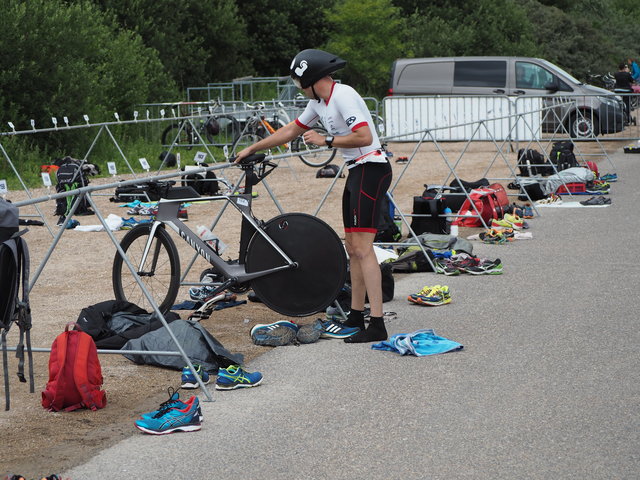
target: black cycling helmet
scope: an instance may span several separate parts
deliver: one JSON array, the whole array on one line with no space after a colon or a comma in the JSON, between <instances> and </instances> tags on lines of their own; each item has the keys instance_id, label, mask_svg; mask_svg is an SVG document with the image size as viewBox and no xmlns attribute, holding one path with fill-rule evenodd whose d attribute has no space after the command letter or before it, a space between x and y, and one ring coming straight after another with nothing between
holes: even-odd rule
<instances>
[{"instance_id":1,"label":"black cycling helmet","mask_svg":"<svg viewBox=\"0 0 640 480\"><path fill-rule=\"evenodd\" d=\"M342 68L346 65L346 61L337 56L321 50L315 49L307 49L298 53L294 58L290 67L290 74L294 82L300 88L307 88L313 85L322 78Z\"/></svg>"}]
</instances>

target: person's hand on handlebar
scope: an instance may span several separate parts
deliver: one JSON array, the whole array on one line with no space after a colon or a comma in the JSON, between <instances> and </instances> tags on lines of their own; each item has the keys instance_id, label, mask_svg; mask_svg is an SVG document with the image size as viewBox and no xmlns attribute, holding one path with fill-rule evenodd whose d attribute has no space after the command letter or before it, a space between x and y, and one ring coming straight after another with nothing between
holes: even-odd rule
<instances>
[{"instance_id":1,"label":"person's hand on handlebar","mask_svg":"<svg viewBox=\"0 0 640 480\"><path fill-rule=\"evenodd\" d=\"M251 146L245 148L236 154L235 158L233 158L234 163L242 163L242 160L247 157L253 153L252 150Z\"/></svg>"}]
</instances>

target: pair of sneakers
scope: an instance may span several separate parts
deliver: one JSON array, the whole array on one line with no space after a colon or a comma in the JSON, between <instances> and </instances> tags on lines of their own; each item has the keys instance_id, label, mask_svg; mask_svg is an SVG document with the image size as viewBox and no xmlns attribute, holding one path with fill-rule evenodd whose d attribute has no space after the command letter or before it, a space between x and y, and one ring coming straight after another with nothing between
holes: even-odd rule
<instances>
[{"instance_id":1,"label":"pair of sneakers","mask_svg":"<svg viewBox=\"0 0 640 480\"><path fill-rule=\"evenodd\" d=\"M225 368L219 368L215 388L218 390L228 390L258 386L262 381L263 377L260 372L248 372L238 365L232 365ZM197 389L199 385L196 375L200 377L204 385L208 384L211 378L208 372L202 368L200 364L194 364L195 375L188 366L183 368L181 379L182 383L181 387L184 389Z\"/></svg>"},{"instance_id":2,"label":"pair of sneakers","mask_svg":"<svg viewBox=\"0 0 640 480\"><path fill-rule=\"evenodd\" d=\"M200 430L203 418L199 400L196 396L192 396L185 402L180 399L178 392L170 388L169 391L169 399L161 404L158 409L147 413L143 413L134 423L137 428L145 433L156 435L163 435L181 431L185 432L196 431Z\"/></svg>"},{"instance_id":3,"label":"pair of sneakers","mask_svg":"<svg viewBox=\"0 0 640 480\"><path fill-rule=\"evenodd\" d=\"M451 298L450 291L448 286L434 285L436 286L426 286L420 291L418 293L409 295L407 299L409 301L416 304L426 306L438 306L447 304L451 302Z\"/></svg>"},{"instance_id":4,"label":"pair of sneakers","mask_svg":"<svg viewBox=\"0 0 640 480\"><path fill-rule=\"evenodd\" d=\"M284 320L275 322L268 324L257 324L251 329L250 334L254 344L264 346L281 346L298 343L302 344L315 343L321 336L325 327L322 320L318 319L311 324L300 326L293 322Z\"/></svg>"},{"instance_id":5,"label":"pair of sneakers","mask_svg":"<svg viewBox=\"0 0 640 480\"><path fill-rule=\"evenodd\" d=\"M505 228L517 230L523 229L525 227L523 218L516 214L512 214L506 213L502 219L492 219L491 226L493 228Z\"/></svg>"}]
</instances>

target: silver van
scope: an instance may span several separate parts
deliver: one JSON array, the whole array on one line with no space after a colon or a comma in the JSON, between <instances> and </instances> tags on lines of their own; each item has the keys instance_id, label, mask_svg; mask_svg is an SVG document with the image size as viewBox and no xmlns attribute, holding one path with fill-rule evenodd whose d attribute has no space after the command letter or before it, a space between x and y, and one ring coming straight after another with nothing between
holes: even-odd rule
<instances>
[{"instance_id":1,"label":"silver van","mask_svg":"<svg viewBox=\"0 0 640 480\"><path fill-rule=\"evenodd\" d=\"M560 104L557 109L544 115L542 127L544 132L569 132L573 138L593 137L602 133L616 133L624 129L623 102L611 92L594 86L584 84L559 67L543 59L523 57L451 57L398 59L392 65L389 95L398 95L503 95L511 97L526 96L542 97L544 106ZM560 127L561 121L565 128Z\"/></svg>"}]
</instances>

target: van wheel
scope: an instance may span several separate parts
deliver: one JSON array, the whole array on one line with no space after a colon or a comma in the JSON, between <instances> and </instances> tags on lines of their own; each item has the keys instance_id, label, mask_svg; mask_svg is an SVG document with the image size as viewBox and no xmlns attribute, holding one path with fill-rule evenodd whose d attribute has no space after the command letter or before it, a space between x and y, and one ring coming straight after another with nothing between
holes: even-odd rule
<instances>
[{"instance_id":1,"label":"van wheel","mask_svg":"<svg viewBox=\"0 0 640 480\"><path fill-rule=\"evenodd\" d=\"M599 120L597 115L589 111L584 111L579 114L575 113L569 118L568 130L571 137L579 139L582 138L593 138L600 134L599 127Z\"/></svg>"}]
</instances>

